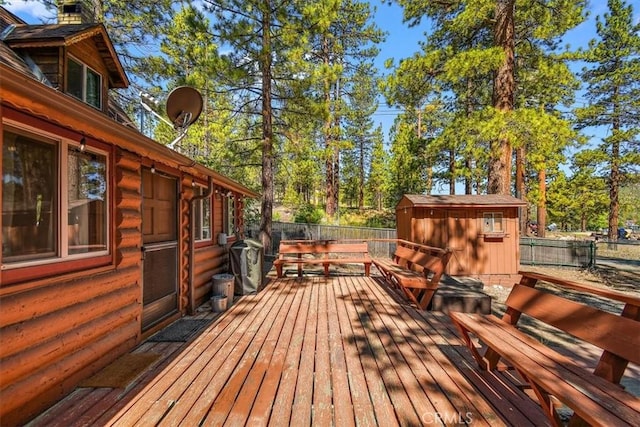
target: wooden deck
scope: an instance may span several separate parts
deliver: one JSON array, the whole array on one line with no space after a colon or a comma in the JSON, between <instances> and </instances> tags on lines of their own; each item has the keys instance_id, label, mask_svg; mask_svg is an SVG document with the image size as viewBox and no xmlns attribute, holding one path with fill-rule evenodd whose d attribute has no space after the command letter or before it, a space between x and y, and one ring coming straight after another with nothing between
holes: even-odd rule
<instances>
[{"instance_id":1,"label":"wooden deck","mask_svg":"<svg viewBox=\"0 0 640 427\"><path fill-rule=\"evenodd\" d=\"M118 425L270 425L279 426L420 425L459 424L488 425L548 425L538 405L518 388L519 382L508 373L479 372L446 315L418 311L400 300L383 285L379 277L332 276L275 279L256 295L243 297L189 344L143 343L136 351L161 351L166 358L130 389L80 388L34 421L31 425Z\"/></svg>"}]
</instances>

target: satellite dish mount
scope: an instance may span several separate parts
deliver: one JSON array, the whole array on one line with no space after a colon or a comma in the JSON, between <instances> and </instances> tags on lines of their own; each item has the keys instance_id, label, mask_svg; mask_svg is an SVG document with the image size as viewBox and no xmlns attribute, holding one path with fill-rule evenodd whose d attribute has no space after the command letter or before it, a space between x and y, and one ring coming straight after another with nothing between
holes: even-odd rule
<instances>
[{"instance_id":1,"label":"satellite dish mount","mask_svg":"<svg viewBox=\"0 0 640 427\"><path fill-rule=\"evenodd\" d=\"M180 133L168 146L173 149L175 145L185 137L189 126L195 122L199 117L202 111L203 105L203 100L201 95L196 89L186 86L181 86L172 90L168 96L166 103L166 112L169 120L167 120L155 112L148 104L144 102L147 98L141 92L141 104L146 110L151 112L156 116Z\"/></svg>"}]
</instances>

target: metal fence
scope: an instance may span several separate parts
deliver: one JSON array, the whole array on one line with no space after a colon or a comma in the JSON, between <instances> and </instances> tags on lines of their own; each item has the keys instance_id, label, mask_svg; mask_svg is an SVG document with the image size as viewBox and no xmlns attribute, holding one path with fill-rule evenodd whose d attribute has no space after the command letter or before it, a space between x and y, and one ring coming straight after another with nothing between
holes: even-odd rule
<instances>
[{"instance_id":1,"label":"metal fence","mask_svg":"<svg viewBox=\"0 0 640 427\"><path fill-rule=\"evenodd\" d=\"M272 244L271 248L265 248L265 254L269 255L273 255L277 254L279 245L281 240L297 240L301 239L310 240L364 240L369 241L369 251L372 256L392 257L396 245L391 242L378 241L388 239L396 239L397 234L395 229L385 229L361 227L334 226L315 224L289 223L275 222L272 225ZM247 236L253 238L258 238L259 232L258 227L249 227L247 230Z\"/></svg>"},{"instance_id":2,"label":"metal fence","mask_svg":"<svg viewBox=\"0 0 640 427\"><path fill-rule=\"evenodd\" d=\"M594 241L584 240L561 240L540 238L520 237L520 265L526 265L553 266L584 267L593 266L595 263L596 251L596 245Z\"/></svg>"}]
</instances>

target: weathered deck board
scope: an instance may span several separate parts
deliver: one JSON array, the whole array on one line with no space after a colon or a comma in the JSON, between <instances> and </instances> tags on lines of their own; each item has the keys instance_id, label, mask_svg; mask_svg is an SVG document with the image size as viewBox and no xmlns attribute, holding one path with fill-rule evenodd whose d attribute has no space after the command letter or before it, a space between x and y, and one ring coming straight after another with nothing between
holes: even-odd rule
<instances>
[{"instance_id":1,"label":"weathered deck board","mask_svg":"<svg viewBox=\"0 0 640 427\"><path fill-rule=\"evenodd\" d=\"M405 304L374 277L331 276L276 279L256 296L245 296L178 352L175 344L145 343L135 351L161 352L168 358L146 380L126 391L107 389L80 389L31 424L35 425L216 425L385 425L410 425L471 423L475 425L541 425L546 419L539 408L505 374L479 372L446 316L416 310Z\"/></svg>"}]
</instances>

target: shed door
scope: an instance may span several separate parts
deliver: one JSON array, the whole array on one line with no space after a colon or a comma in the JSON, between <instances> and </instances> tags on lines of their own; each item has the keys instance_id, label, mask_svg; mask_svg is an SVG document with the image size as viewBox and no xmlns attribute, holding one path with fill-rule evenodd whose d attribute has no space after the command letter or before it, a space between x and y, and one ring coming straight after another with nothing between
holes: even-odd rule
<instances>
[{"instance_id":1,"label":"shed door","mask_svg":"<svg viewBox=\"0 0 640 427\"><path fill-rule=\"evenodd\" d=\"M473 265L478 261L473 259L477 251L475 246L477 245L476 238L475 222L469 219L469 213L464 210L451 210L447 212L447 225L446 230L447 236L446 240L449 247L454 251L447 268L448 274L467 274L473 271Z\"/></svg>"},{"instance_id":2,"label":"shed door","mask_svg":"<svg viewBox=\"0 0 640 427\"><path fill-rule=\"evenodd\" d=\"M144 330L177 311L178 276L177 272L178 254L177 229L177 179L152 172L148 169L143 169L143 264L143 305L142 326Z\"/></svg>"}]
</instances>

